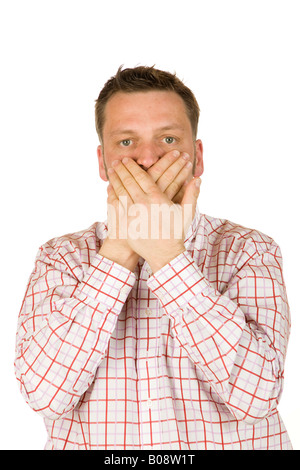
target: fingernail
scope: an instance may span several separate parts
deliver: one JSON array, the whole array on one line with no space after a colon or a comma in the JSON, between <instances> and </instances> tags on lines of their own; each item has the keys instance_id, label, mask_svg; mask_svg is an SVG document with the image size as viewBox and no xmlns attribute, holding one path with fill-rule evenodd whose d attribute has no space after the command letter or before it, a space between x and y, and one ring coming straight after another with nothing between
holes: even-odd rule
<instances>
[{"instance_id":1,"label":"fingernail","mask_svg":"<svg viewBox=\"0 0 300 470\"><path fill-rule=\"evenodd\" d=\"M188 160L190 158L189 155L190 154L184 153L183 152L182 157L184 160Z\"/></svg>"},{"instance_id":2,"label":"fingernail","mask_svg":"<svg viewBox=\"0 0 300 470\"><path fill-rule=\"evenodd\" d=\"M176 150L174 151L173 151L172 155L177 158L178 156L179 158L180 152Z\"/></svg>"},{"instance_id":3,"label":"fingernail","mask_svg":"<svg viewBox=\"0 0 300 470\"><path fill-rule=\"evenodd\" d=\"M112 166L114 167L118 165L119 164L119 160L115 160L112 162Z\"/></svg>"},{"instance_id":4,"label":"fingernail","mask_svg":"<svg viewBox=\"0 0 300 470\"><path fill-rule=\"evenodd\" d=\"M107 171L109 175L110 174L114 173L114 169L113 168L109 168Z\"/></svg>"}]
</instances>

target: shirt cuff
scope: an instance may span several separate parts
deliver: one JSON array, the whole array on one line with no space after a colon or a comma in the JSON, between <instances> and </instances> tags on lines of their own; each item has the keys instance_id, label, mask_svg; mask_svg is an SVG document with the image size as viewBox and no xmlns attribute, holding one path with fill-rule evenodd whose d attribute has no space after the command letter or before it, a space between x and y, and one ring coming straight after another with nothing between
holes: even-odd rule
<instances>
[{"instance_id":1,"label":"shirt cuff","mask_svg":"<svg viewBox=\"0 0 300 470\"><path fill-rule=\"evenodd\" d=\"M106 258L99 254L97 254L92 261L90 266L85 275L76 293L76 297L83 302L91 304L91 302L100 303L109 309L120 312L136 280L136 275L126 268Z\"/></svg>"},{"instance_id":2,"label":"shirt cuff","mask_svg":"<svg viewBox=\"0 0 300 470\"><path fill-rule=\"evenodd\" d=\"M149 288L160 301L162 305L169 314L173 314L178 308L183 308L197 295L201 292L203 295L206 290L211 289L210 285L187 250L172 260L155 273L148 279L147 284Z\"/></svg>"}]
</instances>

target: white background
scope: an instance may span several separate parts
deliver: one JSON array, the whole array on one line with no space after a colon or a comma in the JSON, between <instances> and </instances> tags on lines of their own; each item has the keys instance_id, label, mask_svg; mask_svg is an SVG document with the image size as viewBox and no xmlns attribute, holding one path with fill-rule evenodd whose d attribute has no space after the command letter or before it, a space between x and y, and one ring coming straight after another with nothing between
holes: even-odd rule
<instances>
[{"instance_id":1,"label":"white background","mask_svg":"<svg viewBox=\"0 0 300 470\"><path fill-rule=\"evenodd\" d=\"M50 238L89 227L94 221L106 219L106 184L99 180L96 155L97 137L94 125L94 101L106 80L114 74L119 66L153 65L177 74L195 93L201 108L199 134L204 146L205 169L199 202L200 211L216 217L226 218L266 233L274 238L281 247L284 260L284 270L292 316L292 331L286 365L286 379L284 393L279 407L295 449L300 449L299 360L300 327L298 293L299 265L299 160L300 98L299 47L299 0L222 0L154 0L148 1L2 0L0 4L1 82L1 140L1 280L0 381L1 431L0 445L2 449L42 449L47 441L43 420L28 407L19 392L13 369L15 336L17 317L38 247Z\"/></svg>"}]
</instances>

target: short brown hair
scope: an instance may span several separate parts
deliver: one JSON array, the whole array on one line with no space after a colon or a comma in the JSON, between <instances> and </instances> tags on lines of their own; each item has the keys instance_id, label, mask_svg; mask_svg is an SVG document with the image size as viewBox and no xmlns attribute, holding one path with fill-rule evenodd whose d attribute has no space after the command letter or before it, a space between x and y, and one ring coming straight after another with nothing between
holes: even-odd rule
<instances>
[{"instance_id":1,"label":"short brown hair","mask_svg":"<svg viewBox=\"0 0 300 470\"><path fill-rule=\"evenodd\" d=\"M189 119L191 124L194 137L196 138L200 109L196 99L192 91L179 80L176 75L168 72L159 70L153 67L144 66L140 66L133 68L127 68L123 70L121 65L118 70L116 75L110 78L104 86L99 95L95 105L95 114L96 128L100 141L102 141L103 133L102 135L105 117L105 106L112 95L118 92L123 92L127 93L152 90L173 91L177 93L184 101Z\"/></svg>"}]
</instances>

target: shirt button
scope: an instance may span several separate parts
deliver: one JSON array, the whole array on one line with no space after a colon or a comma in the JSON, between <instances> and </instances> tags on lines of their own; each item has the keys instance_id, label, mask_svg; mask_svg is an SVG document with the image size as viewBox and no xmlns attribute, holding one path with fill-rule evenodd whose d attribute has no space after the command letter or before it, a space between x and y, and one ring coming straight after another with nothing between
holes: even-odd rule
<instances>
[{"instance_id":1,"label":"shirt button","mask_svg":"<svg viewBox=\"0 0 300 470\"><path fill-rule=\"evenodd\" d=\"M150 308L146 308L145 313L148 317L149 316L153 313L152 312Z\"/></svg>"}]
</instances>

